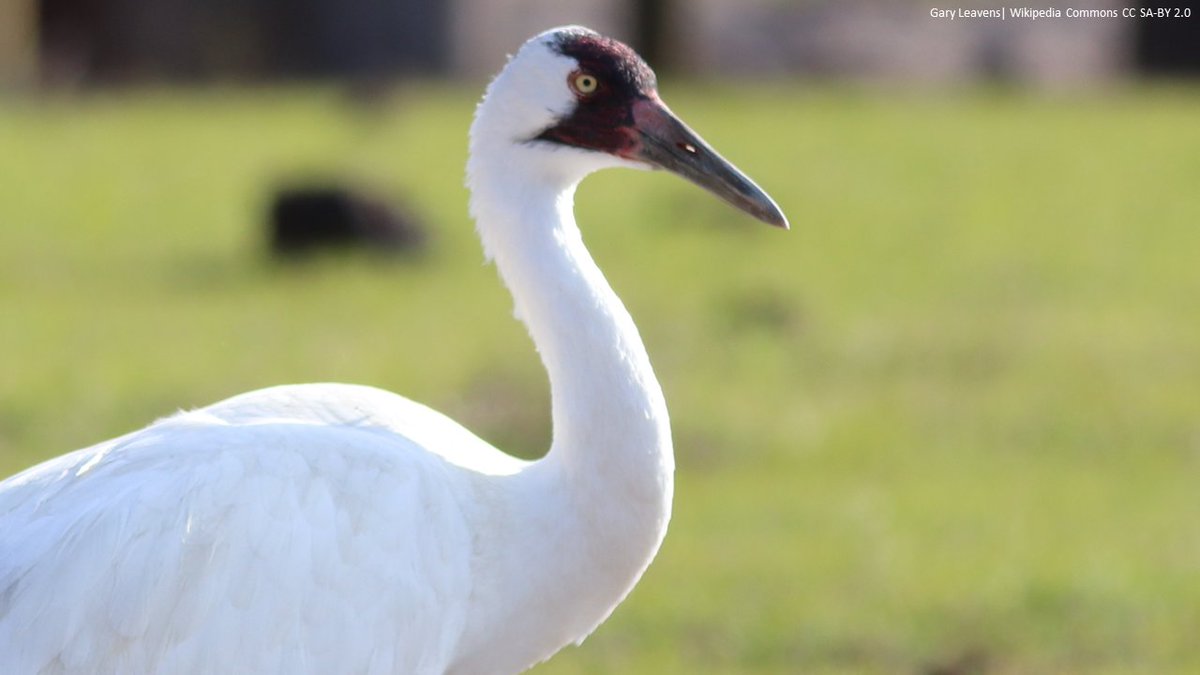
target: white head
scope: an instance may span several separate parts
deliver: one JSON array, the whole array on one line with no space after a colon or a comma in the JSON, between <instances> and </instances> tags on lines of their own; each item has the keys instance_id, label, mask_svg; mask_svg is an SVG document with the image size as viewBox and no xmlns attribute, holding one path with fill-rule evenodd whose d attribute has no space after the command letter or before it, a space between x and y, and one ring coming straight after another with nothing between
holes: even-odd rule
<instances>
[{"instance_id":1,"label":"white head","mask_svg":"<svg viewBox=\"0 0 1200 675\"><path fill-rule=\"evenodd\" d=\"M573 184L595 170L620 166L647 169L663 168L678 174L767 223L786 228L788 222L771 198L678 119L658 97L656 75L634 51L622 43L577 25L548 30L528 40L489 86L471 127L471 175L482 169L477 163L484 157L498 159L506 165L565 184Z\"/></svg>"}]
</instances>

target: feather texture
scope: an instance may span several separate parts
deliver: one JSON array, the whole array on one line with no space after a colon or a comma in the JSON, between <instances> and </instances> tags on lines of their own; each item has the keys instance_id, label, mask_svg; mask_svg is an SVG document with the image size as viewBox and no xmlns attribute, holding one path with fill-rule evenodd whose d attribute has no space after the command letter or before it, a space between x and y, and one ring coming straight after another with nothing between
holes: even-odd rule
<instances>
[{"instance_id":1,"label":"feather texture","mask_svg":"<svg viewBox=\"0 0 1200 675\"><path fill-rule=\"evenodd\" d=\"M361 387L316 385L266 390L163 420L141 431L54 460L7 480L0 491L0 668L7 673L250 672L445 672L462 629L471 588L469 525L459 500L470 492L464 470L395 429L405 422L419 435L452 429L479 447L489 447L442 416L392 394Z\"/></svg>"}]
</instances>

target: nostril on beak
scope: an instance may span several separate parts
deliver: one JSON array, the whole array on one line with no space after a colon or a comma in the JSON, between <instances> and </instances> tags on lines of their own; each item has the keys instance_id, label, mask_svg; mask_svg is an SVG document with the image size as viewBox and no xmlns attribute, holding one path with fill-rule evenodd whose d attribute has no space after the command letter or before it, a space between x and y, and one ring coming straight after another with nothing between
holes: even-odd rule
<instances>
[{"instance_id":1,"label":"nostril on beak","mask_svg":"<svg viewBox=\"0 0 1200 675\"><path fill-rule=\"evenodd\" d=\"M697 155L697 150L695 146L689 143L683 142L677 143L677 148L691 155Z\"/></svg>"}]
</instances>

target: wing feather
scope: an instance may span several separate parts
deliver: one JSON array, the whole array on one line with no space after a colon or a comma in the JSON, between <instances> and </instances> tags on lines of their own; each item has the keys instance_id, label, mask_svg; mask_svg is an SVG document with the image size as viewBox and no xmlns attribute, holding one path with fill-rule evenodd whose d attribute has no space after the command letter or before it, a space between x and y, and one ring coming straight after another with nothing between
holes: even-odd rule
<instances>
[{"instance_id":1,"label":"wing feather","mask_svg":"<svg viewBox=\"0 0 1200 675\"><path fill-rule=\"evenodd\" d=\"M472 483L464 471L385 425L365 426L281 415L239 418L228 408L171 417L137 433L52 460L0 484L0 673L210 672L438 672L444 668L465 621L472 545L462 510Z\"/></svg>"}]
</instances>

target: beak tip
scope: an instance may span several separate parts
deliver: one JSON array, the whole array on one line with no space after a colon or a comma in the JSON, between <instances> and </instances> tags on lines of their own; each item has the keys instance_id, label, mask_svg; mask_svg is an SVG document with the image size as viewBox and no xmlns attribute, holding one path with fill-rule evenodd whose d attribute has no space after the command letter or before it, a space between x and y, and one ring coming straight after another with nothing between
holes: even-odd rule
<instances>
[{"instance_id":1,"label":"beak tip","mask_svg":"<svg viewBox=\"0 0 1200 675\"><path fill-rule=\"evenodd\" d=\"M762 209L755 214L760 220L770 225L786 231L790 229L789 221L777 204L763 193L764 200L767 202Z\"/></svg>"}]
</instances>

